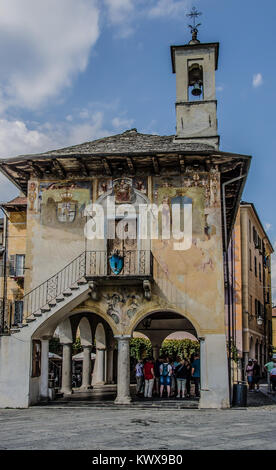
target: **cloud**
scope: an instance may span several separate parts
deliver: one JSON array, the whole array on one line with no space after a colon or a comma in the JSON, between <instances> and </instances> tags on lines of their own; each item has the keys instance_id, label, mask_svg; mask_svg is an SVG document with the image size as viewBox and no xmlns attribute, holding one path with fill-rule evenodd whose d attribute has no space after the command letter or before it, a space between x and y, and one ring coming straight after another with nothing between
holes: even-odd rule
<instances>
[{"instance_id":1,"label":"cloud","mask_svg":"<svg viewBox=\"0 0 276 470\"><path fill-rule=\"evenodd\" d=\"M265 223L265 230L268 231L271 229L272 225L273 224L268 223Z\"/></svg>"},{"instance_id":2,"label":"cloud","mask_svg":"<svg viewBox=\"0 0 276 470\"><path fill-rule=\"evenodd\" d=\"M30 109L36 109L47 100L55 96L71 83L73 77L77 74L84 71L87 65L91 47L95 44L99 36L99 10L96 0L49 0L45 1L31 0L0 0L0 60L1 64L0 87L0 96L3 107L18 106Z\"/></svg>"},{"instance_id":3,"label":"cloud","mask_svg":"<svg viewBox=\"0 0 276 470\"><path fill-rule=\"evenodd\" d=\"M134 4L133 0L104 0L106 6L107 6L109 18L110 22L114 24L119 24L123 22L127 19L128 15L133 12L135 7Z\"/></svg>"},{"instance_id":4,"label":"cloud","mask_svg":"<svg viewBox=\"0 0 276 470\"><path fill-rule=\"evenodd\" d=\"M169 18L181 20L182 22L191 4L191 0L104 0L104 4L107 11L107 17L110 24L116 28L116 37L125 38L135 32L135 28L138 21L150 20L164 18L169 19Z\"/></svg>"},{"instance_id":5,"label":"cloud","mask_svg":"<svg viewBox=\"0 0 276 470\"><path fill-rule=\"evenodd\" d=\"M256 88L262 85L263 83L263 77L261 73L258 73L253 76L253 81L252 83L254 88Z\"/></svg>"},{"instance_id":6,"label":"cloud","mask_svg":"<svg viewBox=\"0 0 276 470\"><path fill-rule=\"evenodd\" d=\"M134 122L134 120L133 119L129 119L118 117L114 117L112 121L112 124L115 129L130 129Z\"/></svg>"},{"instance_id":7,"label":"cloud","mask_svg":"<svg viewBox=\"0 0 276 470\"><path fill-rule=\"evenodd\" d=\"M134 18L134 14L136 5L133 0L104 0L104 3L107 9L107 14L108 20L110 24L117 27L119 26L119 29L117 29L117 36L123 38L127 37L135 31L132 25L132 22Z\"/></svg>"},{"instance_id":8,"label":"cloud","mask_svg":"<svg viewBox=\"0 0 276 470\"><path fill-rule=\"evenodd\" d=\"M190 5L190 1L188 0L158 0L148 11L148 16L157 18L160 17L175 17L181 14L187 13L187 9L188 9Z\"/></svg>"}]
</instances>

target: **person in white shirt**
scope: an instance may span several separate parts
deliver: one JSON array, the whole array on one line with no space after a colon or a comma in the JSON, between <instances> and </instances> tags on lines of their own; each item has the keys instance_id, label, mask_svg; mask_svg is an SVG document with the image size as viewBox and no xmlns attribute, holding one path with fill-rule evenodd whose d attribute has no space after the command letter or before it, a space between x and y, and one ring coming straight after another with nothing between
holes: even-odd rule
<instances>
[{"instance_id":1,"label":"person in white shirt","mask_svg":"<svg viewBox=\"0 0 276 470\"><path fill-rule=\"evenodd\" d=\"M143 364L143 360L140 359L137 363L135 367L136 377L136 394L139 395L143 393L144 377L143 370L144 366Z\"/></svg>"}]
</instances>

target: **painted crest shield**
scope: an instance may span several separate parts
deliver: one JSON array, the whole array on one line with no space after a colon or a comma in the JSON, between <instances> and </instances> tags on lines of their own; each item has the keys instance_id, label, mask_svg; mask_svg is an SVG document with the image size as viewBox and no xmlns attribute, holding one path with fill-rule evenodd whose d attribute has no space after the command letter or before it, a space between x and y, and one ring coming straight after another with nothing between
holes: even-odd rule
<instances>
[{"instance_id":1,"label":"painted crest shield","mask_svg":"<svg viewBox=\"0 0 276 470\"><path fill-rule=\"evenodd\" d=\"M124 266L124 258L118 254L114 253L109 259L110 268L115 275L119 275L121 272Z\"/></svg>"}]
</instances>

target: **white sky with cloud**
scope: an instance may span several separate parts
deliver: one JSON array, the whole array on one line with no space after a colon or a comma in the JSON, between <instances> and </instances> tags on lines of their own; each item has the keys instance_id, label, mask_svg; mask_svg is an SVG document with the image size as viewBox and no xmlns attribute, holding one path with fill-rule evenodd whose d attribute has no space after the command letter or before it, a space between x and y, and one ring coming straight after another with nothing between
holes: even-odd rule
<instances>
[{"instance_id":1,"label":"white sky with cloud","mask_svg":"<svg viewBox=\"0 0 276 470\"><path fill-rule=\"evenodd\" d=\"M256 88L260 87L263 83L263 77L261 73L258 73L253 76L253 87Z\"/></svg>"},{"instance_id":2,"label":"white sky with cloud","mask_svg":"<svg viewBox=\"0 0 276 470\"><path fill-rule=\"evenodd\" d=\"M84 71L88 63L90 49L96 42L99 36L99 11L96 0L49 0L45 1L29 0L0 0L0 59L1 63L0 90L2 97L1 103L4 108L11 106L35 109L48 99L57 95L67 86L71 84L72 78L78 73Z\"/></svg>"}]
</instances>

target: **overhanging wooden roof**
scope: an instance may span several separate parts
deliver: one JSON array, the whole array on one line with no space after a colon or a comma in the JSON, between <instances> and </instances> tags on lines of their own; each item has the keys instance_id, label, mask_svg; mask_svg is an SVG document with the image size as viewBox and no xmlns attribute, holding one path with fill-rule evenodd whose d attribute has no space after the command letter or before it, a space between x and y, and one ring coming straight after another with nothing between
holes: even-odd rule
<instances>
[{"instance_id":1,"label":"overhanging wooden roof","mask_svg":"<svg viewBox=\"0 0 276 470\"><path fill-rule=\"evenodd\" d=\"M27 186L28 180L34 177L51 180L95 177L145 176L150 175L171 176L184 173L187 166L192 167L198 171L208 171L212 165L218 165L222 183L242 175L247 175L249 169L251 156L221 152L206 144L179 142L175 141L175 136L165 136L151 135L138 133L136 129L132 129L121 134L104 138L74 146L39 154L23 155L13 158L0 160L0 171L10 179L23 193L27 195ZM230 184L226 188L227 233L231 234L246 178Z\"/></svg>"}]
</instances>

